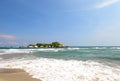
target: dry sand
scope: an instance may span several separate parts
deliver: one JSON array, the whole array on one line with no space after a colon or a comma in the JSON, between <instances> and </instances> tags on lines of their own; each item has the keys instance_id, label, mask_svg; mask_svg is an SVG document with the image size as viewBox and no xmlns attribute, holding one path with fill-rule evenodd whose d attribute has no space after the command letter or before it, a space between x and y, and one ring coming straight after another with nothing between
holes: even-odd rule
<instances>
[{"instance_id":1,"label":"dry sand","mask_svg":"<svg viewBox=\"0 0 120 81\"><path fill-rule=\"evenodd\" d=\"M24 71L20 69L7 69L3 68L5 69L1 68L0 71L0 81L42 81L31 77L29 74Z\"/></svg>"}]
</instances>

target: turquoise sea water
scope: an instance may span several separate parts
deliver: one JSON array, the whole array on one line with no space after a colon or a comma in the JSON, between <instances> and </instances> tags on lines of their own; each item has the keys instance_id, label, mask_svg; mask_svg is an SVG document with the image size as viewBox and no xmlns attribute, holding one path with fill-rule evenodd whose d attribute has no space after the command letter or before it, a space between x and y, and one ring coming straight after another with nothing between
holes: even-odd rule
<instances>
[{"instance_id":1,"label":"turquoise sea water","mask_svg":"<svg viewBox=\"0 0 120 81\"><path fill-rule=\"evenodd\" d=\"M9 68L19 68L23 69L32 75L33 75L33 77L40 79L44 81L120 81L120 47L118 46L72 46L74 47L64 48L48 48L30 49L20 49L16 48L12 49L9 48L5 49L4 48L0 49L0 67ZM65 76L67 77L64 77Z\"/></svg>"},{"instance_id":2,"label":"turquoise sea water","mask_svg":"<svg viewBox=\"0 0 120 81\"><path fill-rule=\"evenodd\" d=\"M72 60L70 59L77 60L90 60L103 61L101 60L106 61L120 61L120 48L118 47L77 47L75 48L61 49L57 49L46 52L48 51L45 52L43 51L44 52L39 51L34 54L34 55L38 57L51 58L59 59Z\"/></svg>"}]
</instances>

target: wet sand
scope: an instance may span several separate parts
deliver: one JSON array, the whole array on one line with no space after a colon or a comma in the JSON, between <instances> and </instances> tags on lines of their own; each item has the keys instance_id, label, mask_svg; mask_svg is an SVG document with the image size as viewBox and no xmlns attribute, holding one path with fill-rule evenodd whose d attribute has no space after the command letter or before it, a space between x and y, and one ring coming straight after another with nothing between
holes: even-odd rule
<instances>
[{"instance_id":1,"label":"wet sand","mask_svg":"<svg viewBox=\"0 0 120 81\"><path fill-rule=\"evenodd\" d=\"M42 81L34 78L33 78L27 73L23 70L19 69L9 69L1 68L0 71L0 81Z\"/></svg>"}]
</instances>

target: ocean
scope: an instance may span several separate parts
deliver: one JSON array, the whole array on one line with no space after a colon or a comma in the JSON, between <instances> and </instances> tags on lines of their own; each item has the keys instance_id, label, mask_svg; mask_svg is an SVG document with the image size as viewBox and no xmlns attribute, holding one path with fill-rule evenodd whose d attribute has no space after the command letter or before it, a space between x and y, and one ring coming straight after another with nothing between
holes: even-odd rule
<instances>
[{"instance_id":1,"label":"ocean","mask_svg":"<svg viewBox=\"0 0 120 81\"><path fill-rule=\"evenodd\" d=\"M43 81L120 81L120 47L118 46L72 46L74 47L64 48L42 48L30 49L8 48L4 48L0 49L0 68L14 68L23 69L35 78L39 79Z\"/></svg>"}]
</instances>

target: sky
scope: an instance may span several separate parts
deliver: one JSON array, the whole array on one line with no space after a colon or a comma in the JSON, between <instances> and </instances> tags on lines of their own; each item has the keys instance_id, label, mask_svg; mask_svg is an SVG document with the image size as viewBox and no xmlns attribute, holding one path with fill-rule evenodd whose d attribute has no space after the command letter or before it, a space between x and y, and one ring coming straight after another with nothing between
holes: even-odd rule
<instances>
[{"instance_id":1,"label":"sky","mask_svg":"<svg viewBox=\"0 0 120 81\"><path fill-rule=\"evenodd\" d=\"M50 43L54 41L57 41L70 46L120 46L120 17L120 0L0 0L0 46L19 46L26 45L32 43L39 43L37 42L46 43Z\"/></svg>"}]
</instances>

